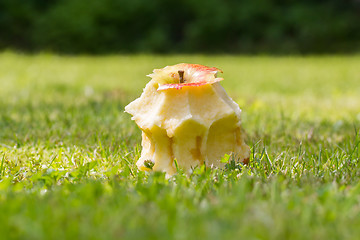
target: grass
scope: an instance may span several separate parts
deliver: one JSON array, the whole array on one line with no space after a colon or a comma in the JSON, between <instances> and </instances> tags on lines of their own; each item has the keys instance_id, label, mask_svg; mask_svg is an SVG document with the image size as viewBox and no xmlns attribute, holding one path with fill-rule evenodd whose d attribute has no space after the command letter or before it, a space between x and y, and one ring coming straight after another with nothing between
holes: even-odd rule
<instances>
[{"instance_id":1,"label":"grass","mask_svg":"<svg viewBox=\"0 0 360 240\"><path fill-rule=\"evenodd\" d=\"M360 168L359 164L360 88L360 56L258 57L232 56L138 56L70 57L42 54L31 56L5 52L0 55L0 239L244 239L357 239L360 235ZM168 181L162 173L146 174L137 170L134 163L140 154L140 132L127 114L123 113L124 105L139 96L148 79L144 76L156 68L179 62L190 62L219 67L224 71L223 86L243 110L243 123L252 152L250 166L231 163L225 169L213 170L204 167L198 168L189 178L180 172Z\"/></svg>"}]
</instances>

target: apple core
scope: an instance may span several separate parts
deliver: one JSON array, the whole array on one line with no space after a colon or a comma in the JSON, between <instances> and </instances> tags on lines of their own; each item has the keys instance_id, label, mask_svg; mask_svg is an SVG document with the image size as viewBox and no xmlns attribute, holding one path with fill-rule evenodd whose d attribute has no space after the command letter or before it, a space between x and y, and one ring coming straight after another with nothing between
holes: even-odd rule
<instances>
[{"instance_id":1,"label":"apple core","mask_svg":"<svg viewBox=\"0 0 360 240\"><path fill-rule=\"evenodd\" d=\"M241 111L239 107L227 94L220 84L223 78L217 78L217 73L222 71L216 68L195 64L183 63L171 66L167 66L161 69L156 69L148 76L152 78L146 86L140 97L125 107L125 111L132 115L133 119L142 131L142 152L137 164L140 170L149 171L164 171L169 176L176 174L175 158L179 167L190 174L192 169L203 164L213 167L223 167L226 163L221 161L225 154L233 155L234 159L245 163L249 162L250 149L245 143L240 117Z\"/></svg>"}]
</instances>

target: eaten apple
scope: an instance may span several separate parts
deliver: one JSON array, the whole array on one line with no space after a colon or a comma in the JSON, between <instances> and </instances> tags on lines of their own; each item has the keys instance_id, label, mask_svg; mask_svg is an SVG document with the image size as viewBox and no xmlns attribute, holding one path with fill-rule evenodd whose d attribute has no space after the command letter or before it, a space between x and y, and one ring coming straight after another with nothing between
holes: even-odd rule
<instances>
[{"instance_id":1,"label":"eaten apple","mask_svg":"<svg viewBox=\"0 0 360 240\"><path fill-rule=\"evenodd\" d=\"M175 158L178 166L188 173L194 168L203 164L214 167L222 167L226 164L221 161L225 154L233 155L239 161L247 163L249 159L250 151L244 140L240 117L241 111L239 107L227 94L219 82L224 79L216 76L222 70L197 64L190 64L182 63L160 69L156 69L148 76L152 78L139 98L135 100L125 107L125 111L131 114L133 119L142 131L142 149L141 156L137 162L139 169L147 171L165 171L169 176L176 173Z\"/></svg>"}]
</instances>

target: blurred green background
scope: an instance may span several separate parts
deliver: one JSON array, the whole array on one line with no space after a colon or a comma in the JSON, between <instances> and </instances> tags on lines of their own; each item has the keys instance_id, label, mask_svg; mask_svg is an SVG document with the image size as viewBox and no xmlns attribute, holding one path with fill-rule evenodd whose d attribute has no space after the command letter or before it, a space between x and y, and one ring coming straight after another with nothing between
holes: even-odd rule
<instances>
[{"instance_id":1,"label":"blurred green background","mask_svg":"<svg viewBox=\"0 0 360 240\"><path fill-rule=\"evenodd\" d=\"M360 51L360 0L304 0L300 1L290 0L185 0L181 1L163 0L52 0L0 0L0 50L9 49L28 52L47 51L70 54L83 53L97 54L112 53L231 53L292 54L325 53L352 53Z\"/></svg>"}]
</instances>

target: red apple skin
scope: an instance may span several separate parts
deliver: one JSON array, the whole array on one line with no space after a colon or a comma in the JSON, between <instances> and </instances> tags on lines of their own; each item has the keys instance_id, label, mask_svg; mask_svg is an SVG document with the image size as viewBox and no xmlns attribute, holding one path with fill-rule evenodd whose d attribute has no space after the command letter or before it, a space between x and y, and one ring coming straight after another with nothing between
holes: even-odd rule
<instances>
[{"instance_id":1,"label":"red apple skin","mask_svg":"<svg viewBox=\"0 0 360 240\"><path fill-rule=\"evenodd\" d=\"M179 67L190 68L198 72L221 72L222 74L222 70L219 69L215 67L210 67L198 64L190 64L186 63L185 63L178 64Z\"/></svg>"},{"instance_id":2,"label":"red apple skin","mask_svg":"<svg viewBox=\"0 0 360 240\"><path fill-rule=\"evenodd\" d=\"M223 80L223 78L217 78L216 76L218 72L223 72L219 69L214 67L208 67L203 65L197 64L182 63L172 66L168 66L162 69L155 69L153 74L148 75L153 78L158 72L168 71L168 75L167 75L170 79L174 79L174 83L160 84L157 90L160 91L170 89L176 89L178 90L184 87L197 87L208 84L212 84ZM184 72L185 83L179 83L179 70L185 71Z\"/></svg>"},{"instance_id":3,"label":"red apple skin","mask_svg":"<svg viewBox=\"0 0 360 240\"><path fill-rule=\"evenodd\" d=\"M168 84L164 84L160 86L159 85L158 91L170 89L176 89L178 90L183 88L184 87L197 87L208 84L213 84L213 83L221 81L223 79L220 79L215 81L209 82L202 82L186 83L182 83Z\"/></svg>"}]
</instances>

